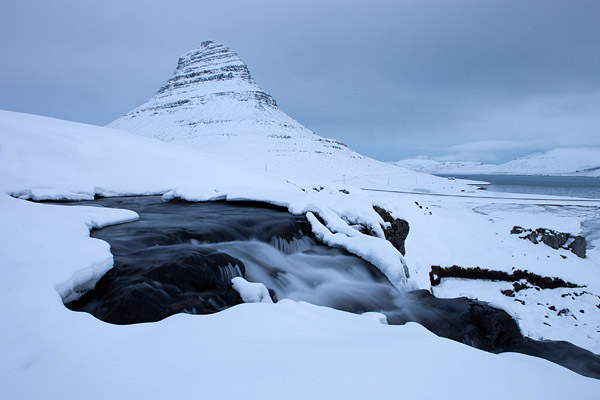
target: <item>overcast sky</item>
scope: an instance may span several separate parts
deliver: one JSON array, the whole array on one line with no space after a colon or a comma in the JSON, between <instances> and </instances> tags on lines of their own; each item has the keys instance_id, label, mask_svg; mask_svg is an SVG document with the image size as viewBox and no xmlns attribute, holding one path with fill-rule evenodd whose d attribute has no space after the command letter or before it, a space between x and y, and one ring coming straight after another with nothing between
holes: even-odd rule
<instances>
[{"instance_id":1,"label":"overcast sky","mask_svg":"<svg viewBox=\"0 0 600 400\"><path fill-rule=\"evenodd\" d=\"M558 147L600 146L600 0L505 0L287 1L95 0L0 0L0 108L104 125L147 100L171 76L179 56L210 38L233 48L248 65L257 83L276 99L281 109L321 136L338 138L359 152L386 161L419 156L501 162L517 156Z\"/></svg>"}]
</instances>

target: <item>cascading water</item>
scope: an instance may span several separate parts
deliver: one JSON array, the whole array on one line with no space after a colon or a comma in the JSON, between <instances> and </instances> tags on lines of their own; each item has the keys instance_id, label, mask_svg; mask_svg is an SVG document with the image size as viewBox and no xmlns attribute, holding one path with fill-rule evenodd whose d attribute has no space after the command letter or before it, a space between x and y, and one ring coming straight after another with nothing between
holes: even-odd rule
<instances>
[{"instance_id":1,"label":"cascading water","mask_svg":"<svg viewBox=\"0 0 600 400\"><path fill-rule=\"evenodd\" d=\"M95 288L67 306L75 310L86 311L107 322L122 324L159 320L180 311L201 314L215 312L242 302L231 286L231 279L241 275L250 281L264 283L275 300L286 298L353 312L393 310L398 292L381 272L365 261L344 251L318 243L312 236L309 225L304 216L295 216L276 208L258 204L210 203L164 202L158 197L137 197L98 200L94 204L132 209L142 215L139 221L93 231L92 236L109 241L116 265L96 284Z\"/></svg>"},{"instance_id":2,"label":"cascading water","mask_svg":"<svg viewBox=\"0 0 600 400\"><path fill-rule=\"evenodd\" d=\"M250 281L263 283L274 292L278 299L286 298L298 301L305 301L315 304L353 312L380 311L393 308L394 298L398 295L397 291L382 274L371 265L359 258L337 249L325 246L306 236L289 240L274 236L268 244L257 240L228 242L215 244L197 244L200 248L209 247L230 255L242 261L245 267L245 277Z\"/></svg>"},{"instance_id":3,"label":"cascading water","mask_svg":"<svg viewBox=\"0 0 600 400\"><path fill-rule=\"evenodd\" d=\"M283 209L259 203L193 203L174 201L166 203L159 197L133 197L96 200L93 205L132 209L140 214L140 220L93 231L91 236L108 241L114 256L114 267L98 281L93 289L66 304L72 310L89 312L105 322L123 324L156 321L181 312L196 314L214 313L242 302L242 298L233 288L231 280L238 276L266 285L274 301L286 298L358 313L373 311L385 313L389 324L402 324L409 321L418 322L437 334L492 352L514 351L546 358L584 375L600 378L600 357L566 342L540 342L523 337L515 321L506 313L481 302L464 298L454 299L437 299L424 290L401 294L379 270L367 262L343 250L326 246L316 241L305 217L291 215Z\"/></svg>"}]
</instances>

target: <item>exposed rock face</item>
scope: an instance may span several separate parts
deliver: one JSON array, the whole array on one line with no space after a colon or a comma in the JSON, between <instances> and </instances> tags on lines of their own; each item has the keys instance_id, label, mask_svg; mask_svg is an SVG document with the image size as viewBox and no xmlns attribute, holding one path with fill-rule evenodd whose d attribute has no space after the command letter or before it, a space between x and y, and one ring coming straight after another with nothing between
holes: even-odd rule
<instances>
[{"instance_id":1,"label":"exposed rock face","mask_svg":"<svg viewBox=\"0 0 600 400\"><path fill-rule=\"evenodd\" d=\"M568 233L559 232L549 229L543 228L539 228L535 230L525 228L518 226L514 226L511 231L511 234L517 234L522 239L527 239L537 245L540 241L553 249L567 249L576 255L581 258L585 258L586 254L586 248L587 244L585 238L581 236L574 236Z\"/></svg>"},{"instance_id":2,"label":"exposed rock face","mask_svg":"<svg viewBox=\"0 0 600 400\"><path fill-rule=\"evenodd\" d=\"M374 206L375 211L381 216L384 221L390 223L390 226L384 229L384 232L387 240L391 242L394 247L403 255L405 255L405 241L409 232L409 225L407 221L397 218L393 218L388 211L378 206Z\"/></svg>"},{"instance_id":3,"label":"exposed rock face","mask_svg":"<svg viewBox=\"0 0 600 400\"><path fill-rule=\"evenodd\" d=\"M246 65L235 52L228 48L212 41L206 41L201 44L200 48L190 51L179 59L173 77L166 82L158 91L145 108L133 110L123 118L134 118L152 112L155 116L162 113L175 114L209 103L225 99L235 102L246 102L250 108L261 110L268 108L277 111L277 105L274 99L257 85L253 79ZM216 118L218 109L210 113L204 113L204 118L184 122L189 124L203 123L207 124L222 123L228 120Z\"/></svg>"}]
</instances>

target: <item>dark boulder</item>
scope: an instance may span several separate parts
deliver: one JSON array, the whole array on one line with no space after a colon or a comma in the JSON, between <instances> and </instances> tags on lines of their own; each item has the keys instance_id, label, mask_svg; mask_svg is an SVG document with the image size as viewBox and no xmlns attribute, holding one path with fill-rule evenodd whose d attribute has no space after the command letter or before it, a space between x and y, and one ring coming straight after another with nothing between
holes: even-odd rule
<instances>
[{"instance_id":1,"label":"dark boulder","mask_svg":"<svg viewBox=\"0 0 600 400\"><path fill-rule=\"evenodd\" d=\"M581 236L576 236L573 241L573 242L568 245L568 249L573 253L579 257L581 258L585 258L586 256L586 246L587 244L585 238Z\"/></svg>"},{"instance_id":2,"label":"dark boulder","mask_svg":"<svg viewBox=\"0 0 600 400\"><path fill-rule=\"evenodd\" d=\"M378 206L374 206L374 210L379 214L384 221L390 223L390 226L384 229L385 237L402 255L405 255L405 241L409 232L409 225L407 221L397 218L393 218L391 214L386 210Z\"/></svg>"},{"instance_id":3,"label":"dark boulder","mask_svg":"<svg viewBox=\"0 0 600 400\"><path fill-rule=\"evenodd\" d=\"M514 226L509 233L518 235L525 234L522 236L518 236L522 239L527 239L536 244L541 242L550 247L556 250L561 249L569 250L580 258L586 258L586 241L584 237L580 236L574 236L568 233L559 232L545 228L539 228L535 230L525 228L518 226ZM571 243L568 242L572 239Z\"/></svg>"},{"instance_id":4,"label":"dark boulder","mask_svg":"<svg viewBox=\"0 0 600 400\"><path fill-rule=\"evenodd\" d=\"M556 250L560 248L565 245L570 236L568 233L564 233L558 232L551 230L541 228L536 231L541 235L541 241L548 246Z\"/></svg>"},{"instance_id":5,"label":"dark boulder","mask_svg":"<svg viewBox=\"0 0 600 400\"><path fill-rule=\"evenodd\" d=\"M217 312L243 302L238 293L232 288L231 279L236 276L244 276L244 266L240 261L223 253L181 245L156 246L137 253L131 257L120 257L113 268L106 273L97 283L94 288L75 301L65 305L73 310L89 312L100 320L115 324L128 324L157 321L177 313L207 314Z\"/></svg>"}]
</instances>

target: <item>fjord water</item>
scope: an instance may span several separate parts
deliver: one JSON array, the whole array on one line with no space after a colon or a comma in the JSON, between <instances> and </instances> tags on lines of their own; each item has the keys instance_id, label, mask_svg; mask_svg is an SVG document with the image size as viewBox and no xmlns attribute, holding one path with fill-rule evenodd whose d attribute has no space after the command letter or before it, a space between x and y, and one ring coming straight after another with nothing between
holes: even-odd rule
<instances>
[{"instance_id":1,"label":"fjord water","mask_svg":"<svg viewBox=\"0 0 600 400\"><path fill-rule=\"evenodd\" d=\"M516 322L505 312L482 302L465 298L437 299L424 289L402 294L373 265L343 250L318 243L311 232L309 223L303 215L291 215L286 210L262 203L240 202L191 203L180 201L164 202L157 196L102 199L82 204L130 209L141 215L139 220L92 231L92 236L109 242L114 258L114 267L80 298L66 304L71 310L88 312L104 321L117 324L127 324L157 321L177 313L202 314L214 313L241 303L242 299L232 287L231 279L237 276L265 284L273 300L287 298L356 313L372 311L384 313L389 324L403 324L410 321L418 322L436 334L491 352L513 351L545 358L587 376L600 378L600 357L566 342L540 342L523 337Z\"/></svg>"},{"instance_id":2,"label":"fjord water","mask_svg":"<svg viewBox=\"0 0 600 400\"><path fill-rule=\"evenodd\" d=\"M561 196L600 199L600 177L572 176L552 176L530 175L502 175L480 174L436 174L437 176L488 182L491 184L483 186L488 190L493 191L516 193Z\"/></svg>"}]
</instances>

